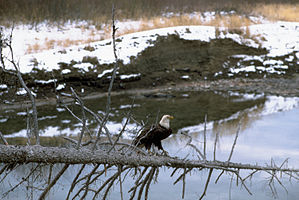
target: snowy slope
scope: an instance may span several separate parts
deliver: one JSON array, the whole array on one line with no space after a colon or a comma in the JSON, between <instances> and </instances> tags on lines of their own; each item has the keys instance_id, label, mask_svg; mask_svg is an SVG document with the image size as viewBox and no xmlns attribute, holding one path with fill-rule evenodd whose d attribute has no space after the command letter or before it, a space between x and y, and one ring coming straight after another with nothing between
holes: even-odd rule
<instances>
[{"instance_id":1,"label":"snowy slope","mask_svg":"<svg viewBox=\"0 0 299 200\"><path fill-rule=\"evenodd\" d=\"M265 56L258 56L254 57L246 55L235 55L240 56L244 59L259 60L263 62L268 67L262 66L238 66L237 70L231 69L232 74L242 71L249 71L262 70L274 73L277 72L274 68L289 68L282 63L273 61L271 57L283 56L295 51L297 59L299 59L299 23L291 22L276 22L273 23L253 25L249 27L251 38L248 38L241 35L221 32L218 38L230 38L239 43L245 44L249 46L256 47L260 46L265 48L270 52ZM69 47L62 51L61 49L47 50L40 53L30 54L22 54L22 47L17 46L19 57L17 58L20 64L20 70L24 73L29 73L34 68L33 63L38 63L37 68L49 71L59 68L58 62L70 63L72 60L80 63L84 56L97 57L100 64L114 62L114 58L112 50L111 39L92 43ZM158 35L165 36L168 34L177 34L182 38L189 40L197 40L208 41L216 37L216 28L211 26L181 26L175 27L157 29L129 34L122 36L118 38L117 49L119 57L125 63L130 62L130 56L136 56L147 47L152 46L152 42L156 40ZM77 33L79 38L82 37L83 32L79 33L75 27L74 32L70 31L66 33L72 35ZM15 34L23 34L26 39L31 32L20 32L16 31ZM86 46L94 47L94 51L84 50ZM77 67L85 68L86 62L81 65L79 63ZM295 58L291 56L287 59L291 60ZM53 34L58 34L54 29ZM13 41L16 43L19 41ZM46 32L45 34L50 34Z\"/></svg>"}]
</instances>

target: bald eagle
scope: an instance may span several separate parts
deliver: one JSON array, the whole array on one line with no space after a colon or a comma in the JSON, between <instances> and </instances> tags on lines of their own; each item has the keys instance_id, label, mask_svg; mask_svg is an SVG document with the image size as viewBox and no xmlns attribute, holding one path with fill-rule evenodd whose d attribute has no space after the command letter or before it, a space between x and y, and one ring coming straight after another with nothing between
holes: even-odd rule
<instances>
[{"instance_id":1,"label":"bald eagle","mask_svg":"<svg viewBox=\"0 0 299 200\"><path fill-rule=\"evenodd\" d=\"M152 144L154 144L157 148L158 146L158 150L162 150L162 152L168 156L168 152L163 149L161 142L161 140L165 139L171 135L172 134L172 130L170 127L170 120L175 118L172 116L168 115L164 115L161 119L158 125L153 125L149 128L144 129L134 140L132 144L138 147L145 147L148 151L150 154L150 149Z\"/></svg>"}]
</instances>

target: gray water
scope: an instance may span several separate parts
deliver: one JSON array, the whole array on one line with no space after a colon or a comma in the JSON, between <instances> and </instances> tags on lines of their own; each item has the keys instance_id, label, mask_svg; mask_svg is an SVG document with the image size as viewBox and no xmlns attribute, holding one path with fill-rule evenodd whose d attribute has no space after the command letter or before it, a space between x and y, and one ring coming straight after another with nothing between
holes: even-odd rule
<instances>
[{"instance_id":1,"label":"gray water","mask_svg":"<svg viewBox=\"0 0 299 200\"><path fill-rule=\"evenodd\" d=\"M148 114L152 114L148 118L148 122L154 122L157 116L166 113L174 115L175 119L171 124L176 134L162 142L164 148L172 156L185 157L187 154L189 159L197 159L197 153L186 145L188 138L180 133L184 132L193 138L192 143L202 150L203 145L203 127L204 115L208 113L208 129L207 133L208 139L208 158L213 160L213 150L216 133L219 132L219 141L217 145L216 158L222 161L227 161L239 122L241 125L241 129L231 162L238 162L263 165L270 164L272 159L278 166L288 157L288 167L299 168L299 142L298 137L299 117L298 99L259 95L247 95L227 93L193 93L176 93L174 98L152 98L130 97L124 96L113 99L112 109L111 124L121 124L125 115L129 109L127 105L134 104L133 115L137 121L145 120ZM227 174L223 175L216 185L215 180L221 172L215 170L208 188L206 199L273 199L273 195L268 185L269 175L265 173L256 173L251 180L246 182L253 195L249 195L247 191L240 184L236 187L236 177L233 178L230 190L231 176ZM58 112L55 107L50 107L40 112L46 120L40 120L42 123L41 127L46 135L51 136L50 131L56 130L55 134L73 132L80 129L78 123L64 111ZM182 182L172 185L179 176L181 171L170 177L173 169L161 168L159 173L158 182L151 185L149 199L181 199ZM195 170L186 177L186 188L185 199L197 199L202 195L208 172L207 170ZM50 193L47 199L65 199L70 185L80 166L76 165L69 168ZM299 183L295 180L289 181L288 177L284 177L283 183L288 192L276 182L277 199L299 199ZM18 168L14 173L9 175L0 185L0 195L6 191L19 180L31 166L27 165ZM26 185L18 188L7 197L11 199L30 199L31 195L36 198L36 193L26 189ZM8 119L0 124L0 127L13 126L12 119L22 121L17 114L22 111L10 111L1 114L2 119ZM125 199L129 198L128 190L133 186L133 179L128 175L123 186ZM97 99L86 103L94 109L105 104L105 99ZM119 186L117 183L110 194L108 199L120 199ZM35 187L42 187L47 177L41 177L35 181ZM12 137L23 132L24 128L17 128L11 132L6 136ZM61 169L62 165L55 165L52 173L56 173ZM93 188L98 188L106 177L102 177ZM90 119L89 124L96 129L94 122ZM48 175L48 168L44 168L44 175ZM244 176L252 171L240 173ZM77 111L75 106L73 106L74 111ZM90 164L89 169L94 168ZM16 140L10 138L11 142ZM65 121L69 123L59 123ZM108 175L113 173L114 169Z\"/></svg>"}]
</instances>

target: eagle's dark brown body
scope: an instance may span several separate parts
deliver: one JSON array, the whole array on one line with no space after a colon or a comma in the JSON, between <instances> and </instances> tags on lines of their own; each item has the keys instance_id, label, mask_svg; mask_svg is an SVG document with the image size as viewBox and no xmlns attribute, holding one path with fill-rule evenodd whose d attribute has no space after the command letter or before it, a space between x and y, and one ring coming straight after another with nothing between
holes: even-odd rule
<instances>
[{"instance_id":1,"label":"eagle's dark brown body","mask_svg":"<svg viewBox=\"0 0 299 200\"><path fill-rule=\"evenodd\" d=\"M152 144L154 144L160 150L164 150L161 143L161 140L165 139L171 135L172 134L172 130L170 128L168 129L159 124L155 126L152 126L149 128L143 130L137 137L133 142L134 145L140 147L146 146L144 147L148 150L150 150Z\"/></svg>"}]
</instances>

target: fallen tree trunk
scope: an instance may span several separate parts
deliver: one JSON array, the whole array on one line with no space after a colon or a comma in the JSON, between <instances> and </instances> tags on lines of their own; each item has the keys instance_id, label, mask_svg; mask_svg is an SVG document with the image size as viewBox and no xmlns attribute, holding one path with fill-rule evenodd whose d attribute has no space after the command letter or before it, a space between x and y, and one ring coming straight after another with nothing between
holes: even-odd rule
<instances>
[{"instance_id":1,"label":"fallen tree trunk","mask_svg":"<svg viewBox=\"0 0 299 200\"><path fill-rule=\"evenodd\" d=\"M280 168L275 166L264 166L227 162L214 161L194 160L185 160L183 159L165 156L152 156L133 153L124 153L117 151L108 152L103 150L97 150L93 151L86 148L82 148L78 150L74 148L44 147L38 145L32 146L26 146L0 145L0 163L16 163L20 164L29 163L43 163L54 164L58 163L71 164L98 164L121 165L126 165L134 167L137 166L144 166L159 167L164 166L176 168L210 168L223 170L224 169L237 169L260 170L280 171L299 172L299 169Z\"/></svg>"}]
</instances>

